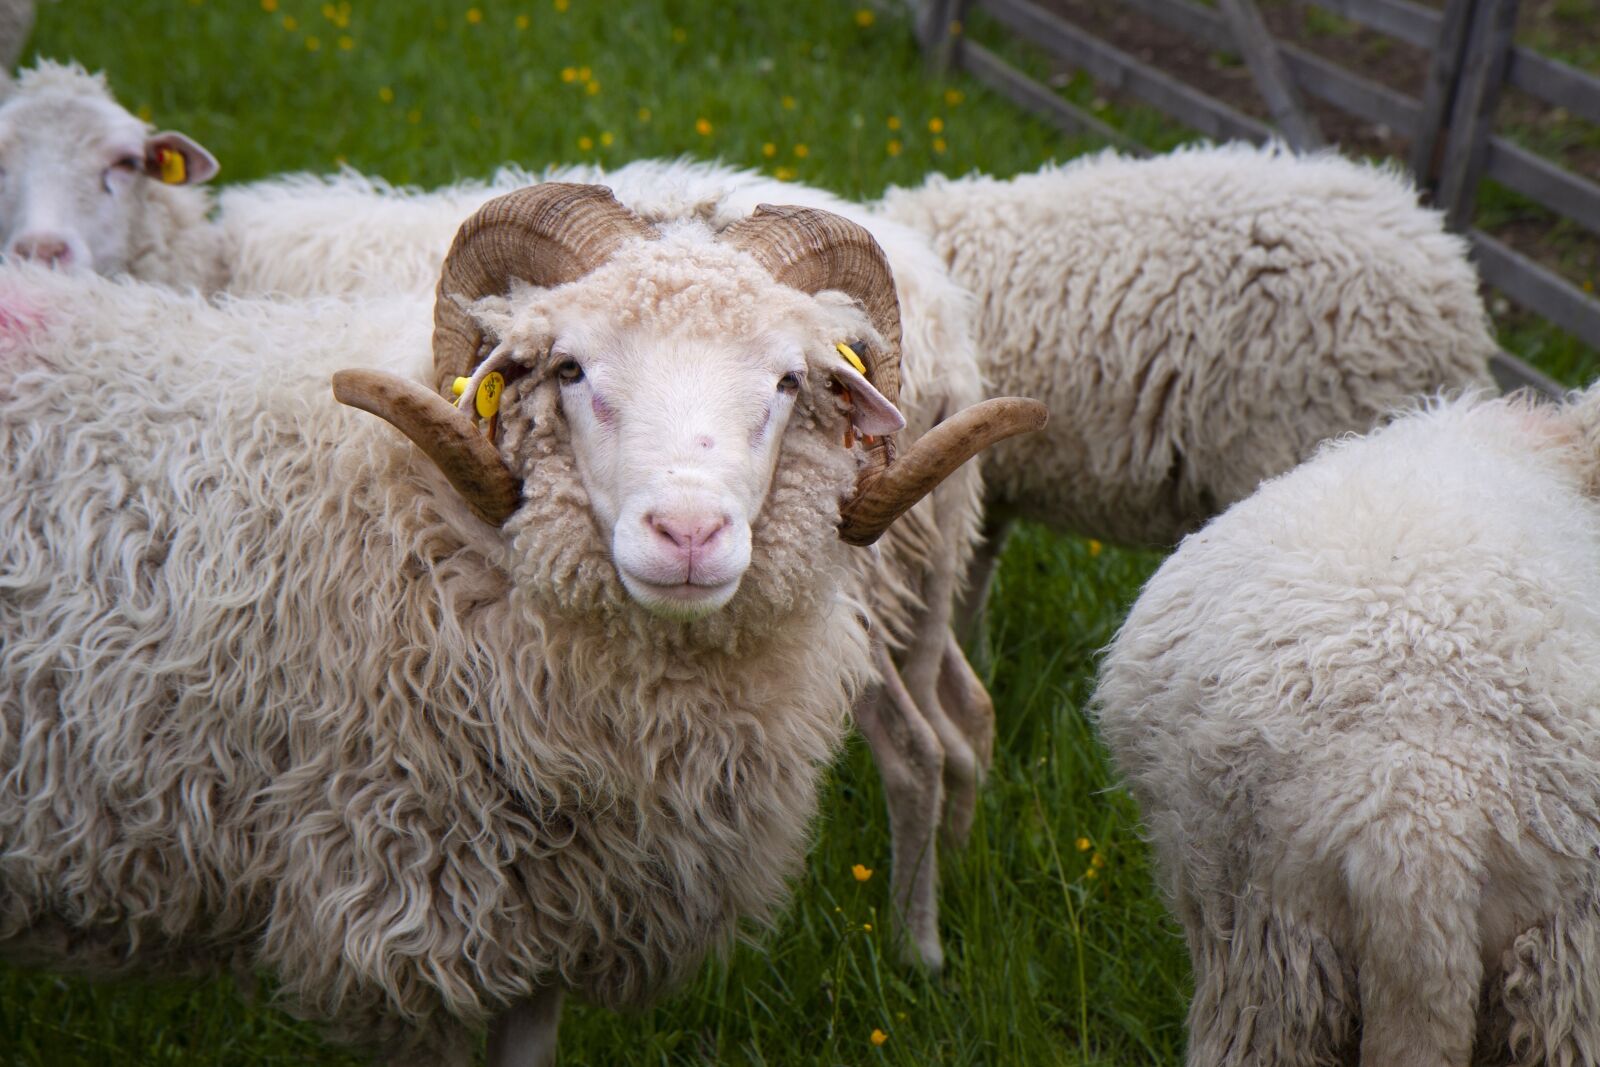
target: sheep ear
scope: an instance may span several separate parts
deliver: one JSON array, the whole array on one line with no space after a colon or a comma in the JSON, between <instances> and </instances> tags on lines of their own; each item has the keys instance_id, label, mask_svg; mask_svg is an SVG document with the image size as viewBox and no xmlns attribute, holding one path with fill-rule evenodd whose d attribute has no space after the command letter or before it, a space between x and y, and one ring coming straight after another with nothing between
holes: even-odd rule
<instances>
[{"instance_id":1,"label":"sheep ear","mask_svg":"<svg viewBox=\"0 0 1600 1067\"><path fill-rule=\"evenodd\" d=\"M184 185L205 182L217 174L220 167L214 156L203 147L182 133L171 131L164 131L153 135L145 141L145 172L151 177L166 184Z\"/></svg>"},{"instance_id":2,"label":"sheep ear","mask_svg":"<svg viewBox=\"0 0 1600 1067\"><path fill-rule=\"evenodd\" d=\"M851 420L856 431L867 436L881 436L897 432L905 427L905 420L901 412L856 369L841 357L835 362L830 359L828 369L833 377L849 391L851 402Z\"/></svg>"}]
</instances>

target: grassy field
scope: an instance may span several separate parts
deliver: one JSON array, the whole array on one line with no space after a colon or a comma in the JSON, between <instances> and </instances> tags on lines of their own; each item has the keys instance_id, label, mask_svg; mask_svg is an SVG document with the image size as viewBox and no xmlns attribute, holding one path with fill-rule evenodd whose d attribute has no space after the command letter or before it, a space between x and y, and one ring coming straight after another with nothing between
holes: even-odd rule
<instances>
[{"instance_id":1,"label":"grassy field","mask_svg":"<svg viewBox=\"0 0 1600 1067\"><path fill-rule=\"evenodd\" d=\"M106 69L120 98L161 126L185 130L217 153L229 182L345 164L401 182L428 185L489 173L498 163L606 162L685 154L734 162L863 197L934 171L1011 173L1086 151L964 79L927 80L898 7L851 3L555 0L320 4L311 0L128 0L113 5L43 4L31 51ZM624 1018L575 1004L563 1024L564 1064L1152 1064L1179 1060L1188 969L1180 938L1153 895L1132 805L1112 784L1082 710L1091 688L1095 656L1158 558L1025 529L1005 555L982 659L999 708L1000 744L970 847L943 858L947 973L929 981L894 964L885 933L888 832L870 756L856 742L836 768L808 869L786 916L656 1009ZM321 1043L313 1030L221 981L127 982L99 985L0 968L0 1063L220 1065L359 1062ZM1537 329L1519 347L1555 344ZM875 871L865 882L851 874L856 863Z\"/></svg>"}]
</instances>

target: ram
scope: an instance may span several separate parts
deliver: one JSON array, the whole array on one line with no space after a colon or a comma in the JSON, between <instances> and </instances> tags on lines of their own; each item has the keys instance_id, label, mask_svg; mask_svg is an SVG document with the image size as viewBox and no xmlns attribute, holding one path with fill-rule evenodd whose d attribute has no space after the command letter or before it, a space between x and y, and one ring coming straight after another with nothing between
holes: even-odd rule
<instances>
[{"instance_id":1,"label":"ram","mask_svg":"<svg viewBox=\"0 0 1600 1067\"><path fill-rule=\"evenodd\" d=\"M1106 655L1096 697L1101 731L1142 808L1168 898L1187 935L1197 985L1189 1015L1191 1067L1273 1063L1424 1067L1600 1063L1600 590L1590 588L1600 575L1600 388L1559 407L1511 401L1434 403L1364 438L1336 442L1184 540L1147 585Z\"/></svg>"},{"instance_id":2,"label":"ram","mask_svg":"<svg viewBox=\"0 0 1600 1067\"><path fill-rule=\"evenodd\" d=\"M94 972L239 961L272 971L285 1006L397 1061L465 1063L473 1032L491 1021L495 1063L537 1061L548 1053L563 992L618 1006L639 1003L683 976L740 921L770 915L801 857L820 773L837 745L853 695L871 675L871 641L849 588L853 554L980 446L1038 423L1037 404L999 400L957 413L895 455L901 327L892 273L869 233L837 216L805 208L765 208L718 230L695 217L646 221L596 186L548 183L489 202L463 226L442 269L427 368L423 301L207 302L156 287L12 266L0 279L0 456L0 770L0 943L10 955ZM391 420L420 447L327 396L333 374L339 397ZM458 409L440 396L458 378L469 379Z\"/></svg>"}]
</instances>

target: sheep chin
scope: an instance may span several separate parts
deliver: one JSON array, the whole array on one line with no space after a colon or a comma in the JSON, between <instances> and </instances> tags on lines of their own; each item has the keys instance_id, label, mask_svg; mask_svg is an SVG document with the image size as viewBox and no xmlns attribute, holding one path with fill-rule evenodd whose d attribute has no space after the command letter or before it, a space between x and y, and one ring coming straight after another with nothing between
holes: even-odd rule
<instances>
[{"instance_id":1,"label":"sheep chin","mask_svg":"<svg viewBox=\"0 0 1600 1067\"><path fill-rule=\"evenodd\" d=\"M633 575L619 567L618 573L629 595L645 609L660 617L677 621L690 622L704 618L722 609L732 600L742 582L742 573L730 580L710 585L687 583L672 585L655 584Z\"/></svg>"}]
</instances>

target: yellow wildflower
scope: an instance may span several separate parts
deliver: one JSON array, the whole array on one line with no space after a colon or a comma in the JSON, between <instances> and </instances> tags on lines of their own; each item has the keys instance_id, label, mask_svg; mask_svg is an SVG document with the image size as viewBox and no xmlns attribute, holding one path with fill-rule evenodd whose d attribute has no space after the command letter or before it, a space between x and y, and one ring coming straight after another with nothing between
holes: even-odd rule
<instances>
[{"instance_id":1,"label":"yellow wildflower","mask_svg":"<svg viewBox=\"0 0 1600 1067\"><path fill-rule=\"evenodd\" d=\"M763 156L770 159L774 157L777 153L777 146L771 142L765 142L762 147L762 152Z\"/></svg>"},{"instance_id":2,"label":"yellow wildflower","mask_svg":"<svg viewBox=\"0 0 1600 1067\"><path fill-rule=\"evenodd\" d=\"M947 142L942 138L935 138L932 142L932 148L935 153L942 154L947 150Z\"/></svg>"},{"instance_id":3,"label":"yellow wildflower","mask_svg":"<svg viewBox=\"0 0 1600 1067\"><path fill-rule=\"evenodd\" d=\"M809 154L809 149L807 145L802 143L794 145L793 154L798 158L806 158Z\"/></svg>"},{"instance_id":4,"label":"yellow wildflower","mask_svg":"<svg viewBox=\"0 0 1600 1067\"><path fill-rule=\"evenodd\" d=\"M874 873L872 869L858 863L852 866L851 871L854 878L859 882L865 882L869 880Z\"/></svg>"},{"instance_id":5,"label":"yellow wildflower","mask_svg":"<svg viewBox=\"0 0 1600 1067\"><path fill-rule=\"evenodd\" d=\"M391 87L385 86L378 89L378 96L381 101L386 104L392 103L394 99L394 93Z\"/></svg>"},{"instance_id":6,"label":"yellow wildflower","mask_svg":"<svg viewBox=\"0 0 1600 1067\"><path fill-rule=\"evenodd\" d=\"M1085 877L1091 879L1098 877L1099 871L1096 867L1091 867L1085 871Z\"/></svg>"},{"instance_id":7,"label":"yellow wildflower","mask_svg":"<svg viewBox=\"0 0 1600 1067\"><path fill-rule=\"evenodd\" d=\"M586 152L592 150L594 146L594 141L589 135L583 135L578 138L578 146L581 150Z\"/></svg>"},{"instance_id":8,"label":"yellow wildflower","mask_svg":"<svg viewBox=\"0 0 1600 1067\"><path fill-rule=\"evenodd\" d=\"M794 179L797 175L797 171L793 168L785 166L780 166L775 169L774 176L777 180L784 181L789 181Z\"/></svg>"},{"instance_id":9,"label":"yellow wildflower","mask_svg":"<svg viewBox=\"0 0 1600 1067\"><path fill-rule=\"evenodd\" d=\"M576 68L570 67L566 67L561 70L560 74L561 80L565 83L571 83L577 81L577 72Z\"/></svg>"},{"instance_id":10,"label":"yellow wildflower","mask_svg":"<svg viewBox=\"0 0 1600 1067\"><path fill-rule=\"evenodd\" d=\"M338 40L338 46L341 50L348 51L353 50L355 43L352 37L348 35L341 35Z\"/></svg>"},{"instance_id":11,"label":"yellow wildflower","mask_svg":"<svg viewBox=\"0 0 1600 1067\"><path fill-rule=\"evenodd\" d=\"M695 129L698 134L702 136L709 136L713 131L713 125L708 119L701 117L695 121Z\"/></svg>"},{"instance_id":12,"label":"yellow wildflower","mask_svg":"<svg viewBox=\"0 0 1600 1067\"><path fill-rule=\"evenodd\" d=\"M1088 543L1088 551L1092 559L1099 556L1103 549L1102 542L1092 539Z\"/></svg>"},{"instance_id":13,"label":"yellow wildflower","mask_svg":"<svg viewBox=\"0 0 1600 1067\"><path fill-rule=\"evenodd\" d=\"M151 120L153 116L152 108L147 104L140 104L136 111L138 117L147 122Z\"/></svg>"},{"instance_id":14,"label":"yellow wildflower","mask_svg":"<svg viewBox=\"0 0 1600 1067\"><path fill-rule=\"evenodd\" d=\"M586 83L585 90L588 95L597 95L601 90L601 84L596 80L591 80Z\"/></svg>"},{"instance_id":15,"label":"yellow wildflower","mask_svg":"<svg viewBox=\"0 0 1600 1067\"><path fill-rule=\"evenodd\" d=\"M1076 839L1075 844L1077 851L1082 852L1088 851L1092 846L1090 839L1086 837L1080 837Z\"/></svg>"},{"instance_id":16,"label":"yellow wildflower","mask_svg":"<svg viewBox=\"0 0 1600 1067\"><path fill-rule=\"evenodd\" d=\"M943 132L944 124L940 117L935 116L928 121L928 128L930 132L937 134Z\"/></svg>"},{"instance_id":17,"label":"yellow wildflower","mask_svg":"<svg viewBox=\"0 0 1600 1067\"><path fill-rule=\"evenodd\" d=\"M278 0L260 0L260 5L263 11L270 13L275 12L278 7Z\"/></svg>"},{"instance_id":18,"label":"yellow wildflower","mask_svg":"<svg viewBox=\"0 0 1600 1067\"><path fill-rule=\"evenodd\" d=\"M601 145L605 147L609 147L613 144L615 139L613 134L609 131L603 131L600 136L599 140Z\"/></svg>"},{"instance_id":19,"label":"yellow wildflower","mask_svg":"<svg viewBox=\"0 0 1600 1067\"><path fill-rule=\"evenodd\" d=\"M857 26L863 28L867 28L873 25L875 21L875 15L873 11L863 8L856 11L854 15L854 20Z\"/></svg>"},{"instance_id":20,"label":"yellow wildflower","mask_svg":"<svg viewBox=\"0 0 1600 1067\"><path fill-rule=\"evenodd\" d=\"M786 95L782 97L780 102L783 109L788 110L794 110L797 105L797 100L792 96Z\"/></svg>"},{"instance_id":21,"label":"yellow wildflower","mask_svg":"<svg viewBox=\"0 0 1600 1067\"><path fill-rule=\"evenodd\" d=\"M577 69L577 76L580 81L589 82L592 77L592 69L587 66L583 66Z\"/></svg>"},{"instance_id":22,"label":"yellow wildflower","mask_svg":"<svg viewBox=\"0 0 1600 1067\"><path fill-rule=\"evenodd\" d=\"M869 933L872 929L872 924L868 923L863 925L863 930Z\"/></svg>"},{"instance_id":23,"label":"yellow wildflower","mask_svg":"<svg viewBox=\"0 0 1600 1067\"><path fill-rule=\"evenodd\" d=\"M527 14L518 14L514 21L517 30L522 31L528 29L531 20Z\"/></svg>"},{"instance_id":24,"label":"yellow wildflower","mask_svg":"<svg viewBox=\"0 0 1600 1067\"><path fill-rule=\"evenodd\" d=\"M560 13L563 13L567 11L569 7L569 0L553 0L553 6L556 11Z\"/></svg>"},{"instance_id":25,"label":"yellow wildflower","mask_svg":"<svg viewBox=\"0 0 1600 1067\"><path fill-rule=\"evenodd\" d=\"M871 1033L869 1040L875 1046L881 1046L887 1042L888 1036L884 1031L875 1028Z\"/></svg>"},{"instance_id":26,"label":"yellow wildflower","mask_svg":"<svg viewBox=\"0 0 1600 1067\"><path fill-rule=\"evenodd\" d=\"M415 125L421 123L422 115L418 108L411 108L406 114L406 119L408 123Z\"/></svg>"},{"instance_id":27,"label":"yellow wildflower","mask_svg":"<svg viewBox=\"0 0 1600 1067\"><path fill-rule=\"evenodd\" d=\"M892 131L900 130L902 123L898 116L889 116L886 121L887 128Z\"/></svg>"},{"instance_id":28,"label":"yellow wildflower","mask_svg":"<svg viewBox=\"0 0 1600 1067\"><path fill-rule=\"evenodd\" d=\"M1106 862L1105 857L1101 854L1096 852L1091 859L1091 867L1096 869L1103 868Z\"/></svg>"},{"instance_id":29,"label":"yellow wildflower","mask_svg":"<svg viewBox=\"0 0 1600 1067\"><path fill-rule=\"evenodd\" d=\"M305 42L305 45L309 51L316 51L320 49L321 45L320 39L314 35L308 37Z\"/></svg>"},{"instance_id":30,"label":"yellow wildflower","mask_svg":"<svg viewBox=\"0 0 1600 1067\"><path fill-rule=\"evenodd\" d=\"M891 139L886 146L887 154L894 158L902 152L902 143L897 139Z\"/></svg>"},{"instance_id":31,"label":"yellow wildflower","mask_svg":"<svg viewBox=\"0 0 1600 1067\"><path fill-rule=\"evenodd\" d=\"M289 32L294 32L298 26L298 20L292 15L286 15L282 18L281 23L284 29Z\"/></svg>"},{"instance_id":32,"label":"yellow wildflower","mask_svg":"<svg viewBox=\"0 0 1600 1067\"><path fill-rule=\"evenodd\" d=\"M674 27L671 33L671 36L674 43L684 43L688 37L685 29L681 27Z\"/></svg>"},{"instance_id":33,"label":"yellow wildflower","mask_svg":"<svg viewBox=\"0 0 1600 1067\"><path fill-rule=\"evenodd\" d=\"M647 107L642 107L638 109L637 116L638 120L642 123L649 123L652 118L652 111Z\"/></svg>"},{"instance_id":34,"label":"yellow wildflower","mask_svg":"<svg viewBox=\"0 0 1600 1067\"><path fill-rule=\"evenodd\" d=\"M479 8L474 7L468 9L465 15L466 21L470 24L477 24L482 22L483 14Z\"/></svg>"},{"instance_id":35,"label":"yellow wildflower","mask_svg":"<svg viewBox=\"0 0 1600 1067\"><path fill-rule=\"evenodd\" d=\"M959 20L953 20L949 23L948 30L949 35L953 37L961 36L964 31L963 23Z\"/></svg>"},{"instance_id":36,"label":"yellow wildflower","mask_svg":"<svg viewBox=\"0 0 1600 1067\"><path fill-rule=\"evenodd\" d=\"M1592 279L1585 279L1582 285L1583 290L1590 293L1594 292L1595 286Z\"/></svg>"},{"instance_id":37,"label":"yellow wildflower","mask_svg":"<svg viewBox=\"0 0 1600 1067\"><path fill-rule=\"evenodd\" d=\"M952 107L959 106L964 100L964 94L961 90L954 88L950 88L945 91L944 96L944 100L947 105Z\"/></svg>"},{"instance_id":38,"label":"yellow wildflower","mask_svg":"<svg viewBox=\"0 0 1600 1067\"><path fill-rule=\"evenodd\" d=\"M324 18L331 22L337 18L338 12L332 3L324 3L321 7L321 12Z\"/></svg>"}]
</instances>

